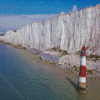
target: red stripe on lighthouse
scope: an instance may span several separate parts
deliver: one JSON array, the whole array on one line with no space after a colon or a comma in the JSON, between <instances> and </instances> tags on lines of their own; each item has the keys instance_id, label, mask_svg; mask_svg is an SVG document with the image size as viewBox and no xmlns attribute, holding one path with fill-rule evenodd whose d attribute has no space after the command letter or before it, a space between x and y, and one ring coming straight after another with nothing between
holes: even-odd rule
<instances>
[{"instance_id":1,"label":"red stripe on lighthouse","mask_svg":"<svg viewBox=\"0 0 100 100\"><path fill-rule=\"evenodd\" d=\"M82 53L81 56L86 56L86 53Z\"/></svg>"},{"instance_id":2,"label":"red stripe on lighthouse","mask_svg":"<svg viewBox=\"0 0 100 100\"><path fill-rule=\"evenodd\" d=\"M79 76L84 77L86 77L86 64L85 66L86 62L86 51L85 53L86 49L84 45L82 48L81 58L81 62L80 65L81 63L80 68L80 72Z\"/></svg>"},{"instance_id":3,"label":"red stripe on lighthouse","mask_svg":"<svg viewBox=\"0 0 100 100\"><path fill-rule=\"evenodd\" d=\"M86 66L80 66L80 72L79 76L84 77L86 77Z\"/></svg>"}]
</instances>

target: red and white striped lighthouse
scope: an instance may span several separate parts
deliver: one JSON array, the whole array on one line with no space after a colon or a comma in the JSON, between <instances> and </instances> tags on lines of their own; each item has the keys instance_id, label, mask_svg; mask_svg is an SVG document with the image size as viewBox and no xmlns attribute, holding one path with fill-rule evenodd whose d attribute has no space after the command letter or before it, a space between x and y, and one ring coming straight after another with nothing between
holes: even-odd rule
<instances>
[{"instance_id":1,"label":"red and white striped lighthouse","mask_svg":"<svg viewBox=\"0 0 100 100\"><path fill-rule=\"evenodd\" d=\"M81 93L86 93L87 91L86 78L86 49L84 45L82 48L81 57L80 66L80 70L78 82L77 91Z\"/></svg>"}]
</instances>

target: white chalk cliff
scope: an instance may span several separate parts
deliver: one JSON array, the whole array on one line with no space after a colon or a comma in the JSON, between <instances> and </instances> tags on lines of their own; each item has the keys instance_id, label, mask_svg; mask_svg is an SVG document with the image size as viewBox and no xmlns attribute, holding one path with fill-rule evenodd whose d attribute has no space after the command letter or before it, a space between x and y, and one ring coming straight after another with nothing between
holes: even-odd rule
<instances>
[{"instance_id":1,"label":"white chalk cliff","mask_svg":"<svg viewBox=\"0 0 100 100\"><path fill-rule=\"evenodd\" d=\"M7 31L5 35L5 36L0 37L0 40L4 40L6 42L12 43L20 45L27 47L39 49L44 50L49 49L54 47L58 47L62 50L67 50L69 54L70 53L74 53L80 50L85 43L86 47L93 48L97 48L95 49L98 54L100 54L100 17L100 5L96 5L98 6L86 8L75 12L63 15L58 16L52 19L43 21L38 21L30 23L20 29L19 29L15 32L12 30Z\"/></svg>"}]
</instances>

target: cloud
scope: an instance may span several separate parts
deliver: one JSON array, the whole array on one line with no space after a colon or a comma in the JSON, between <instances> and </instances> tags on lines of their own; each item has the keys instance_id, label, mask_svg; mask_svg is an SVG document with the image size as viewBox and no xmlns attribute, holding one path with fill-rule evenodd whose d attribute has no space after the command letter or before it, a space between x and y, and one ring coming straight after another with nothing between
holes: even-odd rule
<instances>
[{"instance_id":1,"label":"cloud","mask_svg":"<svg viewBox=\"0 0 100 100\"><path fill-rule=\"evenodd\" d=\"M77 6L75 4L72 9L72 13L73 12L77 11Z\"/></svg>"},{"instance_id":2,"label":"cloud","mask_svg":"<svg viewBox=\"0 0 100 100\"><path fill-rule=\"evenodd\" d=\"M62 15L66 14L62 11L59 13Z\"/></svg>"},{"instance_id":3,"label":"cloud","mask_svg":"<svg viewBox=\"0 0 100 100\"><path fill-rule=\"evenodd\" d=\"M39 14L35 15L0 15L0 31L6 31L11 29L16 30L24 26L29 23L34 22L32 21L37 21L50 19L55 17L59 14Z\"/></svg>"},{"instance_id":4,"label":"cloud","mask_svg":"<svg viewBox=\"0 0 100 100\"><path fill-rule=\"evenodd\" d=\"M68 12L70 13L74 12L78 10L76 5L73 5L72 9L73 10Z\"/></svg>"}]
</instances>

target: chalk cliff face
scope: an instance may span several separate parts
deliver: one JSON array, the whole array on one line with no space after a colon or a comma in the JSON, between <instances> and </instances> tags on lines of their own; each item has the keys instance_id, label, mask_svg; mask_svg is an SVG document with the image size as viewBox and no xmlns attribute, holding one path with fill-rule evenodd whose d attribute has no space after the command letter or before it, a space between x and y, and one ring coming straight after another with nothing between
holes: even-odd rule
<instances>
[{"instance_id":1,"label":"chalk cliff face","mask_svg":"<svg viewBox=\"0 0 100 100\"><path fill-rule=\"evenodd\" d=\"M29 24L23 27L15 32L11 30L7 31L5 35L5 36L0 38L1 40L4 39L6 43L7 42L12 43L33 48L44 50L49 49L54 47L58 47L62 50L66 50L69 52L67 53L72 53L76 52L81 49L81 48L85 43L86 47L88 47L92 48L95 47L98 49L100 49L100 5L97 5L99 6L86 8L85 9L74 12L69 14L61 15L49 20L41 21L37 21Z\"/></svg>"}]
</instances>

